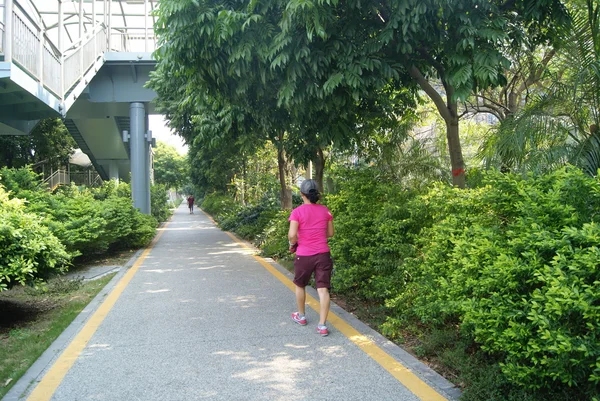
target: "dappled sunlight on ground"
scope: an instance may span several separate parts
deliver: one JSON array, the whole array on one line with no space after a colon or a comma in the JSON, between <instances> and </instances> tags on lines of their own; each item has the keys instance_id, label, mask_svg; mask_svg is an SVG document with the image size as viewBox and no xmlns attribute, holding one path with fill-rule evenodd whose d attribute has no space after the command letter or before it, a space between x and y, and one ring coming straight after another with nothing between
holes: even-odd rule
<instances>
[{"instance_id":1,"label":"dappled sunlight on ground","mask_svg":"<svg viewBox=\"0 0 600 401\"><path fill-rule=\"evenodd\" d=\"M223 265L213 265L215 266L198 267L194 269L197 270L208 270L218 268L223 268L227 266Z\"/></svg>"},{"instance_id":2,"label":"dappled sunlight on ground","mask_svg":"<svg viewBox=\"0 0 600 401\"><path fill-rule=\"evenodd\" d=\"M80 358L91 357L98 353L98 352L111 351L113 350L113 346L109 344L101 344L95 343L97 344L90 344L85 348L84 352L81 353Z\"/></svg>"},{"instance_id":3,"label":"dappled sunlight on ground","mask_svg":"<svg viewBox=\"0 0 600 401\"><path fill-rule=\"evenodd\" d=\"M236 254L251 255L256 253L256 252L250 249L244 248L240 248L242 249L231 250L216 252L211 252L207 254L210 255L215 255L232 254Z\"/></svg>"},{"instance_id":4,"label":"dappled sunlight on ground","mask_svg":"<svg viewBox=\"0 0 600 401\"><path fill-rule=\"evenodd\" d=\"M158 290L149 290L143 291L146 293L158 293L169 292L172 290L168 289L162 289Z\"/></svg>"},{"instance_id":5,"label":"dappled sunlight on ground","mask_svg":"<svg viewBox=\"0 0 600 401\"><path fill-rule=\"evenodd\" d=\"M251 308L256 306L258 302L257 296L253 295L248 295L246 296L241 296L230 298L221 297L217 298L217 302L222 303L232 303L239 307L244 308Z\"/></svg>"},{"instance_id":6,"label":"dappled sunlight on ground","mask_svg":"<svg viewBox=\"0 0 600 401\"><path fill-rule=\"evenodd\" d=\"M304 349L309 348L309 345L303 345L289 344L285 344L284 346L289 348L298 349Z\"/></svg>"},{"instance_id":7,"label":"dappled sunlight on ground","mask_svg":"<svg viewBox=\"0 0 600 401\"><path fill-rule=\"evenodd\" d=\"M144 269L139 271L143 272L156 273L157 273L161 274L169 272L177 272L185 270L183 269Z\"/></svg>"},{"instance_id":8,"label":"dappled sunlight on ground","mask_svg":"<svg viewBox=\"0 0 600 401\"><path fill-rule=\"evenodd\" d=\"M319 349L323 354L329 357L333 357L340 358L347 357L348 353L342 346L336 345L338 346L334 346L320 347Z\"/></svg>"},{"instance_id":9,"label":"dappled sunlight on ground","mask_svg":"<svg viewBox=\"0 0 600 401\"><path fill-rule=\"evenodd\" d=\"M246 352L222 351L217 351L212 355L227 356L234 360L244 362L248 369L237 373L233 373L231 377L245 380L261 386L268 392L272 389L271 398L278 400L296 400L303 399L303 394L298 385L304 375L304 372L311 368L311 362L297 358L293 358L286 353L277 353L266 360L260 360Z\"/></svg>"}]
</instances>

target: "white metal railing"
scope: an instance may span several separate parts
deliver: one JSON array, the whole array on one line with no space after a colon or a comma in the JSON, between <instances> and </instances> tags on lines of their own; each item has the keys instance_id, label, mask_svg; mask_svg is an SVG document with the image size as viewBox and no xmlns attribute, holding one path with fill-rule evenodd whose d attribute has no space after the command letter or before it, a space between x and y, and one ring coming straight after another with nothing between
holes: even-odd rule
<instances>
[{"instance_id":1,"label":"white metal railing","mask_svg":"<svg viewBox=\"0 0 600 401\"><path fill-rule=\"evenodd\" d=\"M94 187L98 187L102 185L103 181L100 175L95 171L89 170L85 172L73 172L63 169L59 169L51 172L50 176L44 179L43 183L47 185L50 190L54 190L61 185L69 185L72 183L79 186Z\"/></svg>"},{"instance_id":2,"label":"white metal railing","mask_svg":"<svg viewBox=\"0 0 600 401\"><path fill-rule=\"evenodd\" d=\"M152 50L156 48L156 39L153 34L147 36L143 33L134 32L137 30L135 29L131 29L126 32L118 31L113 31L111 34L111 51L124 52L144 52L148 49Z\"/></svg>"},{"instance_id":3,"label":"white metal railing","mask_svg":"<svg viewBox=\"0 0 600 401\"><path fill-rule=\"evenodd\" d=\"M39 27L35 26L34 22L30 20L23 10L16 6L19 4L15 1L12 16L12 55L13 61L20 65L36 78L39 80L40 76L40 72L39 54L41 39L40 40L41 31Z\"/></svg>"},{"instance_id":4,"label":"white metal railing","mask_svg":"<svg viewBox=\"0 0 600 401\"><path fill-rule=\"evenodd\" d=\"M74 86L74 84L78 82L80 78L83 74L81 58L82 56L82 49L78 48L72 53L64 59L63 66L64 70L63 93L67 93L70 88Z\"/></svg>"},{"instance_id":5,"label":"white metal railing","mask_svg":"<svg viewBox=\"0 0 600 401\"><path fill-rule=\"evenodd\" d=\"M141 33L140 28L115 29L109 34L105 24L98 22L87 36L83 36L68 49L63 52L49 40L44 31L41 17L31 0L0 0L0 54L4 54L4 60L13 62L21 67L33 78L61 100L75 87L103 53L107 51L134 51L139 52L150 51L156 48L156 40L153 35L149 35L146 29Z\"/></svg>"},{"instance_id":6,"label":"white metal railing","mask_svg":"<svg viewBox=\"0 0 600 401\"><path fill-rule=\"evenodd\" d=\"M65 170L56 170L51 173L51 175L44 180L44 183L48 185L49 189L52 190L56 189L60 185L66 185L70 184L70 178L69 173Z\"/></svg>"},{"instance_id":7,"label":"white metal railing","mask_svg":"<svg viewBox=\"0 0 600 401\"><path fill-rule=\"evenodd\" d=\"M70 172L70 181L76 185L80 186L93 187L98 187L103 184L103 180L97 172L90 169L86 172Z\"/></svg>"},{"instance_id":8,"label":"white metal railing","mask_svg":"<svg viewBox=\"0 0 600 401\"><path fill-rule=\"evenodd\" d=\"M44 44L44 48L42 64L43 68L43 79L42 81L53 93L58 94L62 93L61 90L61 64L60 53L56 47L55 47L46 39Z\"/></svg>"}]
</instances>

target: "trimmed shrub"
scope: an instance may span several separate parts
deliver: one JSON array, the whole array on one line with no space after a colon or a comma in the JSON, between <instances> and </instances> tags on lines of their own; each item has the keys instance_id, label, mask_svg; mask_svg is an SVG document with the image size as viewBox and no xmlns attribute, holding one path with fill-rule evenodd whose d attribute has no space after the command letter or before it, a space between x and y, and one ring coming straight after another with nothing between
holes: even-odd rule
<instances>
[{"instance_id":1,"label":"trimmed shrub","mask_svg":"<svg viewBox=\"0 0 600 401\"><path fill-rule=\"evenodd\" d=\"M164 222L170 217L171 213L168 203L168 192L165 185L151 185L151 215L159 222Z\"/></svg>"},{"instance_id":2,"label":"trimmed shrub","mask_svg":"<svg viewBox=\"0 0 600 401\"><path fill-rule=\"evenodd\" d=\"M440 184L422 198L432 223L423 229L417 242L421 253L407 265L412 281L404 291L387 303L392 309L387 325L388 332L395 330L411 314L427 324L458 323L464 336L473 338L483 349L499 358L501 371L513 383L540 394L565 391L575 399L591 399L596 394L600 378L600 310L600 268L600 228L597 221L600 213L600 183L574 168L566 168L541 177L524 177L491 172L484 174L484 186L471 190L457 190Z\"/></svg>"},{"instance_id":3,"label":"trimmed shrub","mask_svg":"<svg viewBox=\"0 0 600 401\"><path fill-rule=\"evenodd\" d=\"M327 196L325 202L334 216L335 235L330 241L336 272L333 279L333 285L338 293L350 293L360 298L382 302L402 289L407 281L407 275L404 265L404 259L414 254L414 248L412 244L414 235L420 228L411 217L409 204L416 195L404 190L399 186L382 180L375 169L363 168L337 172L344 178L338 181L339 189L337 194Z\"/></svg>"},{"instance_id":4,"label":"trimmed shrub","mask_svg":"<svg viewBox=\"0 0 600 401\"><path fill-rule=\"evenodd\" d=\"M202 210L211 215L218 222L229 215L237 211L241 207L234 199L227 195L222 193L213 193L205 196L202 201L200 207L201 205Z\"/></svg>"},{"instance_id":5,"label":"trimmed shrub","mask_svg":"<svg viewBox=\"0 0 600 401\"><path fill-rule=\"evenodd\" d=\"M18 284L35 284L39 281L46 279L52 275L64 271L71 257L57 238L42 224L41 219L32 214L25 212L20 199L9 200L8 195L2 186L0 186L0 292Z\"/></svg>"},{"instance_id":6,"label":"trimmed shrub","mask_svg":"<svg viewBox=\"0 0 600 401\"><path fill-rule=\"evenodd\" d=\"M275 201L267 199L263 199L261 203L240 208L237 212L228 214L221 218L220 223L221 228L228 231L232 231L241 237L248 240L253 241L271 224L273 219L277 215L279 208Z\"/></svg>"},{"instance_id":7,"label":"trimmed shrub","mask_svg":"<svg viewBox=\"0 0 600 401\"><path fill-rule=\"evenodd\" d=\"M289 251L288 235L289 227L289 221L288 221L291 211L284 211L278 210L272 217L268 225L267 224L261 234L257 236L255 243L260 247L264 256L271 257L275 259L285 259L289 260L293 259L293 255Z\"/></svg>"},{"instance_id":8,"label":"trimmed shrub","mask_svg":"<svg viewBox=\"0 0 600 401\"><path fill-rule=\"evenodd\" d=\"M47 226L73 256L100 254L112 249L143 246L154 236L157 224L153 217L143 215L132 206L129 184L108 182L98 189L80 188L74 185L60 187L53 195L40 185L39 177L28 168L15 170L3 169L1 180L9 185L13 196L26 198L26 210L39 216L44 225ZM164 205L166 209L166 195ZM157 193L162 193L159 188Z\"/></svg>"}]
</instances>

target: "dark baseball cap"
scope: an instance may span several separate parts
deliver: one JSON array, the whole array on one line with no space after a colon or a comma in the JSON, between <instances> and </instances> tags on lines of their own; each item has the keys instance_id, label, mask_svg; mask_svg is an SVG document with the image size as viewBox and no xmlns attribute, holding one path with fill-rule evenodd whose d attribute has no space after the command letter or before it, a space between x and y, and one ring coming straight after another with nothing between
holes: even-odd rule
<instances>
[{"instance_id":1,"label":"dark baseball cap","mask_svg":"<svg viewBox=\"0 0 600 401\"><path fill-rule=\"evenodd\" d=\"M309 194L311 190L314 190L318 192L318 186L316 181L311 179L307 179L302 182L300 188L300 192L304 194Z\"/></svg>"}]
</instances>

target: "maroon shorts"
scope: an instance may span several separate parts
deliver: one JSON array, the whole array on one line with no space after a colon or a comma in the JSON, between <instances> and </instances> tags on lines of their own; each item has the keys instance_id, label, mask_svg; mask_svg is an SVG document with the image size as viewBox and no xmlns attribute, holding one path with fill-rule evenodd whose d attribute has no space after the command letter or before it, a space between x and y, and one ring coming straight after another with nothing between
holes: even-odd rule
<instances>
[{"instance_id":1,"label":"maroon shorts","mask_svg":"<svg viewBox=\"0 0 600 401\"><path fill-rule=\"evenodd\" d=\"M315 276L316 288L331 288L331 276L333 267L333 263L330 252L323 253L309 256L296 256L294 260L294 273L295 273L293 282L299 287L303 287L307 286L314 271Z\"/></svg>"}]
</instances>

